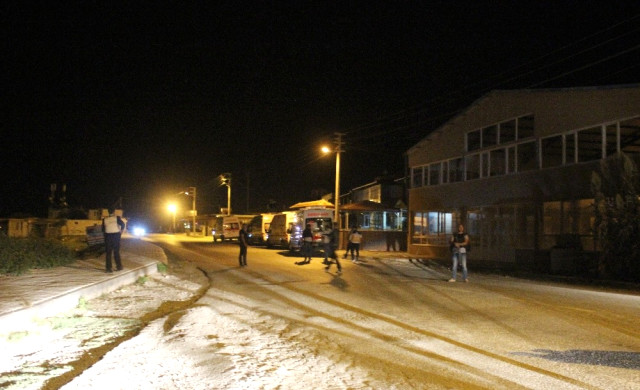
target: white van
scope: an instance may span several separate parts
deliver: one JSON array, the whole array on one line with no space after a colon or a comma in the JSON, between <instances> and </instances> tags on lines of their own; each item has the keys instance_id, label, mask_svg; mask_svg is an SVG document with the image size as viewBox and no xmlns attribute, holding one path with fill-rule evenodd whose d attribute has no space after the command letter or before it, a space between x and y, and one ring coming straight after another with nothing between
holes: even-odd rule
<instances>
[{"instance_id":1,"label":"white van","mask_svg":"<svg viewBox=\"0 0 640 390\"><path fill-rule=\"evenodd\" d=\"M267 243L268 247L278 246L287 248L291 250L299 250L302 244L302 233L307 224L311 225L311 229L313 233L313 244L316 246L322 243L322 231L327 224L333 222L333 210L325 208L307 208L296 211L288 211L274 215L270 227Z\"/></svg>"},{"instance_id":2,"label":"white van","mask_svg":"<svg viewBox=\"0 0 640 390\"><path fill-rule=\"evenodd\" d=\"M248 224L247 229L248 237L248 241L249 245L264 245L266 242L271 222L273 218L274 214L269 213L265 213L254 217Z\"/></svg>"},{"instance_id":3,"label":"white van","mask_svg":"<svg viewBox=\"0 0 640 390\"><path fill-rule=\"evenodd\" d=\"M239 236L239 232L242 224L248 224L256 215L232 215L228 216L224 216L222 219L222 232L215 231L217 232L212 231L213 239L214 243L218 238L222 241L229 240L237 240Z\"/></svg>"},{"instance_id":4,"label":"white van","mask_svg":"<svg viewBox=\"0 0 640 390\"><path fill-rule=\"evenodd\" d=\"M268 248L275 247L289 247L290 238L290 234L295 216L295 212L286 211L284 212L273 215L266 237L266 244Z\"/></svg>"}]
</instances>

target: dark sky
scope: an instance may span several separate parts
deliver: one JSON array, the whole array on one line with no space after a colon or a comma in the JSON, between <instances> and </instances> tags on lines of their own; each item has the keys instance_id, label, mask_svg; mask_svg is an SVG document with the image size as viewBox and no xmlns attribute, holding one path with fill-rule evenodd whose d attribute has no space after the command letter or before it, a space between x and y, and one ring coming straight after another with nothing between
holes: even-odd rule
<instances>
[{"instance_id":1,"label":"dark sky","mask_svg":"<svg viewBox=\"0 0 640 390\"><path fill-rule=\"evenodd\" d=\"M232 196L234 212L264 211L269 199L286 206L334 191L335 157L320 157L319 145L332 140L336 131L344 133L341 184L343 190L366 184L382 174L403 175L403 153L425 135L492 89L572 87L640 82L640 1L567 1L277 2L149 2L147 7L130 2L79 2L74 6L48 5L31 6L22 0L2 5L2 173L0 218L19 212L46 217L50 183L66 184L69 205L86 209L108 207L121 200L126 213L138 217L166 213L166 201L188 186L198 187L198 213L211 213L226 205L226 189L218 185L217 175L230 171L233 176ZM177 197L187 205L190 199Z\"/></svg>"}]
</instances>

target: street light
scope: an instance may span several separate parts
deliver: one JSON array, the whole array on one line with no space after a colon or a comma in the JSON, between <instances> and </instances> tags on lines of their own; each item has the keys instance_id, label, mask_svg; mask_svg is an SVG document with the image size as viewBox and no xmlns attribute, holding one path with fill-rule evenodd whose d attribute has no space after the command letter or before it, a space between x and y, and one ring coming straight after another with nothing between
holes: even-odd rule
<instances>
[{"instance_id":1,"label":"street light","mask_svg":"<svg viewBox=\"0 0 640 390\"><path fill-rule=\"evenodd\" d=\"M334 203L335 207L334 214L334 227L340 228L339 200L340 192L340 154L342 151L342 139L343 133L339 133L335 132L335 149L333 150L336 154L336 169L335 184ZM330 153L332 150L326 146L322 146L322 152L326 154Z\"/></svg>"},{"instance_id":2,"label":"street light","mask_svg":"<svg viewBox=\"0 0 640 390\"><path fill-rule=\"evenodd\" d=\"M220 185L224 185L227 186L227 215L231 215L231 173L224 173L219 176L220 180Z\"/></svg>"},{"instance_id":3,"label":"street light","mask_svg":"<svg viewBox=\"0 0 640 390\"><path fill-rule=\"evenodd\" d=\"M187 192L185 190L184 194L188 196L192 196L192 231L193 235L195 235L196 230L196 217L197 213L196 208L196 187L189 187Z\"/></svg>"},{"instance_id":4,"label":"street light","mask_svg":"<svg viewBox=\"0 0 640 390\"><path fill-rule=\"evenodd\" d=\"M168 211L172 214L172 233L175 233L175 220L177 207L176 206L174 203L172 203L167 206Z\"/></svg>"}]
</instances>

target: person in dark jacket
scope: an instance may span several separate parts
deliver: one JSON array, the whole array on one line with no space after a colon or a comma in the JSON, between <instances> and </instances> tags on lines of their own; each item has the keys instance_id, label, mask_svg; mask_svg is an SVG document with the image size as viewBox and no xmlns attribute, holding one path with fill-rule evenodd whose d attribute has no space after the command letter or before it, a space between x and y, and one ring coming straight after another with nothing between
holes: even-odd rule
<instances>
[{"instance_id":1,"label":"person in dark jacket","mask_svg":"<svg viewBox=\"0 0 640 390\"><path fill-rule=\"evenodd\" d=\"M458 228L458 232L451 237L450 245L452 252L452 277L448 282L456 282L458 261L462 267L464 282L468 282L467 271L467 253L469 246L469 235L464 230L464 225L460 224Z\"/></svg>"},{"instance_id":2,"label":"person in dark jacket","mask_svg":"<svg viewBox=\"0 0 640 390\"><path fill-rule=\"evenodd\" d=\"M104 218L102 221L102 230L105 240L106 258L106 262L105 264L107 273L113 273L111 257L113 253L116 266L116 270L119 271L123 269L119 249L120 251L120 241L122 232L125 230L125 224L121 217L114 214L114 209L109 209L109 216Z\"/></svg>"},{"instance_id":3,"label":"person in dark jacket","mask_svg":"<svg viewBox=\"0 0 640 390\"><path fill-rule=\"evenodd\" d=\"M305 259L298 264L306 264L310 263L313 252L313 233L310 224L306 224L306 226L302 233L302 247L301 249Z\"/></svg>"},{"instance_id":4,"label":"person in dark jacket","mask_svg":"<svg viewBox=\"0 0 640 390\"><path fill-rule=\"evenodd\" d=\"M246 224L242 224L240 229L239 234L238 240L240 248L239 259L239 264L241 268L247 266L247 258L248 238L248 234L246 230Z\"/></svg>"},{"instance_id":5,"label":"person in dark jacket","mask_svg":"<svg viewBox=\"0 0 640 390\"><path fill-rule=\"evenodd\" d=\"M323 235L327 235L330 241L328 246L330 253L328 253L328 257L334 261L329 260L329 261L325 268L325 272L329 272L331 266L335 261L337 268L337 272L339 275L342 271L342 268L336 252L339 242L339 230L336 228L332 228L332 224L328 224L328 229L323 232Z\"/></svg>"}]
</instances>

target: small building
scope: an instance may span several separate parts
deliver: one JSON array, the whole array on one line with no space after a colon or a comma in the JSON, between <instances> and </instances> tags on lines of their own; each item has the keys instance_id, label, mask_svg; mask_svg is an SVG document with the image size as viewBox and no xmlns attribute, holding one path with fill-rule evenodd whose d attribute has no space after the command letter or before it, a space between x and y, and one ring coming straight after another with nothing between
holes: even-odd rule
<instances>
[{"instance_id":1,"label":"small building","mask_svg":"<svg viewBox=\"0 0 640 390\"><path fill-rule=\"evenodd\" d=\"M342 243L347 243L348 231L351 227L357 226L363 236L362 249L373 250L405 251L407 239L407 208L404 201L405 193L404 178L395 180L389 177L381 177L372 182L353 189L347 194L341 196L341 203L339 208L341 215Z\"/></svg>"},{"instance_id":2,"label":"small building","mask_svg":"<svg viewBox=\"0 0 640 390\"><path fill-rule=\"evenodd\" d=\"M409 225L408 250L411 254L434 258L449 258L447 241L459 223L463 223L470 234L472 245L471 260L477 264L492 264L496 266L534 268L538 271L571 271L588 263L589 253L594 254L599 250L592 229L594 215L592 210L591 173L599 170L601 160L623 151L637 161L640 156L640 84L630 85L557 89L523 90L496 90L480 98L464 111L433 131L406 152L410 177L408 181ZM554 257L554 250L569 248L575 256Z\"/></svg>"}]
</instances>

